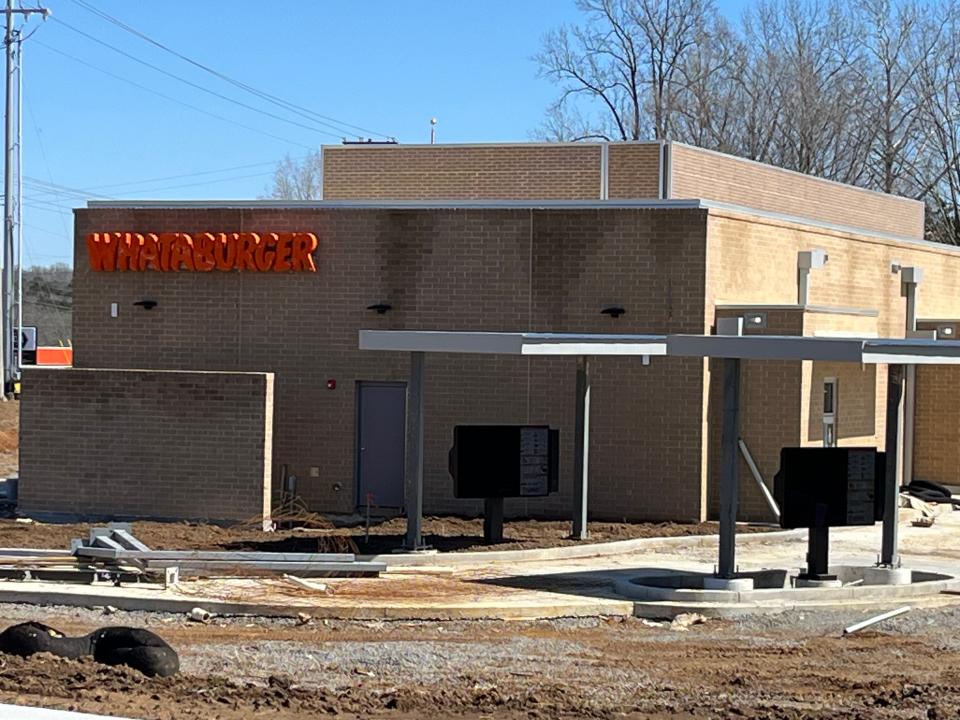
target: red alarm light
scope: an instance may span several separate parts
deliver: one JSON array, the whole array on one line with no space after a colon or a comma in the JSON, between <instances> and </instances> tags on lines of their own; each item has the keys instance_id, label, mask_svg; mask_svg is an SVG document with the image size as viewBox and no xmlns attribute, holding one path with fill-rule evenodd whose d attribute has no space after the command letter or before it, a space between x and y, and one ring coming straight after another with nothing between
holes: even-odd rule
<instances>
[{"instance_id":1,"label":"red alarm light","mask_svg":"<svg viewBox=\"0 0 960 720\"><path fill-rule=\"evenodd\" d=\"M328 379L326 383L326 386L328 390L335 390L336 388L336 380L334 379Z\"/></svg>"}]
</instances>

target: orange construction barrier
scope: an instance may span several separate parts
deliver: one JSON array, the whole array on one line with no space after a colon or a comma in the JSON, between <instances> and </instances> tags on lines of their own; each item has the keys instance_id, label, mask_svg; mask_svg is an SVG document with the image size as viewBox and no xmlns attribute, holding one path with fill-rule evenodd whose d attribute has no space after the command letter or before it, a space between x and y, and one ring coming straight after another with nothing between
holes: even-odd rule
<instances>
[{"instance_id":1,"label":"orange construction barrier","mask_svg":"<svg viewBox=\"0 0 960 720\"><path fill-rule=\"evenodd\" d=\"M72 366L73 351L72 347L47 347L39 346L36 351L37 357L37 365L59 365Z\"/></svg>"}]
</instances>

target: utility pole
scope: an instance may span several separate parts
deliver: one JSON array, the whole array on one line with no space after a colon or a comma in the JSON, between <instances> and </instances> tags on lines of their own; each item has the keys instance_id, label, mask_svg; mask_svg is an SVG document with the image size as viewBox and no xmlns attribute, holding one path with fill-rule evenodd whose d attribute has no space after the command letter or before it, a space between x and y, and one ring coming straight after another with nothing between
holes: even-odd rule
<instances>
[{"instance_id":1,"label":"utility pole","mask_svg":"<svg viewBox=\"0 0 960 720\"><path fill-rule=\"evenodd\" d=\"M3 398L12 392L14 379L20 376L20 353L14 354L14 332L21 334L22 316L21 258L22 246L20 215L22 203L21 190L21 153L22 69L22 34L15 22L16 15L22 15L26 19L32 14L39 14L46 18L51 14L47 8L14 8L13 0L7 0L5 9L6 19L5 44L6 58L5 115L4 209L2 264L2 311L0 315L0 336L3 340L0 355L0 373L3 379ZM16 286L19 298L14 309L14 291ZM17 348L22 344L18 336Z\"/></svg>"}]
</instances>

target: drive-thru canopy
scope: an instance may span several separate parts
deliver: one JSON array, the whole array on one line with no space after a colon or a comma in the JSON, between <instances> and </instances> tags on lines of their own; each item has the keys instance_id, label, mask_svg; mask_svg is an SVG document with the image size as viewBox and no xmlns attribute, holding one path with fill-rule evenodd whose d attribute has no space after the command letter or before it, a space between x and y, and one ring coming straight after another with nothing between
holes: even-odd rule
<instances>
[{"instance_id":1,"label":"drive-thru canopy","mask_svg":"<svg viewBox=\"0 0 960 720\"><path fill-rule=\"evenodd\" d=\"M923 364L960 364L960 342L923 339L810 337L797 336L610 334L362 330L359 334L360 350L399 351L411 353L407 446L410 474L405 485L408 520L407 546L420 548L421 508L423 477L423 411L424 357L427 352L540 356L577 356L576 390L577 399L573 536L586 537L586 530L590 383L588 369L589 356L640 356L645 362L651 356L717 358L724 360L724 386L721 477L720 486L720 538L718 576L731 579L735 572L735 522L737 517L740 360L834 361L889 366L886 411L886 477L881 564L890 567L900 564L897 552L898 460L901 437L898 418L903 390L904 366Z\"/></svg>"}]
</instances>

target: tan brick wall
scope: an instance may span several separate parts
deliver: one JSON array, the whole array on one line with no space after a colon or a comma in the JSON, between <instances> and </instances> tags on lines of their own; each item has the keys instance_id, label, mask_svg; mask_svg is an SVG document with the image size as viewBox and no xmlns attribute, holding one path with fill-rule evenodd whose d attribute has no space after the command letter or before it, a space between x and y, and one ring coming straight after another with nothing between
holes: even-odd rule
<instances>
[{"instance_id":1,"label":"tan brick wall","mask_svg":"<svg viewBox=\"0 0 960 720\"><path fill-rule=\"evenodd\" d=\"M914 457L914 477L951 485L960 485L960 397L960 367L954 366L942 367L918 366L916 376L916 411Z\"/></svg>"},{"instance_id":2,"label":"tan brick wall","mask_svg":"<svg viewBox=\"0 0 960 720\"><path fill-rule=\"evenodd\" d=\"M671 198L702 199L720 201L752 208L905 237L921 239L924 231L924 207L921 202L831 182L734 157L708 151L673 142L670 147Z\"/></svg>"},{"instance_id":3,"label":"tan brick wall","mask_svg":"<svg viewBox=\"0 0 960 720\"><path fill-rule=\"evenodd\" d=\"M801 420L801 362L741 361L740 434L748 448L765 482L772 492L774 475L778 471L780 447L797 444ZM708 459L709 484L708 488L710 514L715 517L719 510L719 479L720 475L723 397L723 360L711 360L709 377L710 389L708 413L710 445ZM770 522L774 518L745 460L738 449L740 500L739 517L744 520ZM767 328L747 330L746 335L802 335L803 313L798 310L767 310ZM742 316L743 311L717 309L716 318Z\"/></svg>"},{"instance_id":4,"label":"tan brick wall","mask_svg":"<svg viewBox=\"0 0 960 720\"><path fill-rule=\"evenodd\" d=\"M661 143L611 143L608 147L608 198L613 199L655 199L661 197L661 177L660 173L661 153Z\"/></svg>"},{"instance_id":5,"label":"tan brick wall","mask_svg":"<svg viewBox=\"0 0 960 720\"><path fill-rule=\"evenodd\" d=\"M810 379L805 388L804 398L805 410L803 421L804 432L800 435L800 445L820 446L823 442L823 389L826 378L835 378L837 382L836 427L838 444L842 446L884 446L884 439L878 428L883 425L882 418L885 411L885 397L879 390L877 382L877 366L848 363L804 362L804 371L809 373Z\"/></svg>"},{"instance_id":6,"label":"tan brick wall","mask_svg":"<svg viewBox=\"0 0 960 720\"><path fill-rule=\"evenodd\" d=\"M810 305L873 309L879 316L809 311L805 315L803 334L842 334L890 337L904 337L905 302L900 293L900 276L890 273L891 262L922 267L925 274L918 293L918 316L948 318L960 316L960 253L949 247L923 243L897 242L865 235L830 231L788 222L751 217L746 214L711 209L708 223L707 278L707 308L719 304L792 304L797 301L796 258L799 251L822 247L830 254L826 267L810 272ZM883 447L885 429L886 367L871 368L804 362L800 382L800 406L803 410L795 443L819 444L823 376L840 377L840 443ZM918 400L917 437L930 425L926 407ZM765 391L769 398L778 396L786 387L772 380ZM920 451L915 452L918 471L926 461ZM763 461L766 466L777 462L773 453ZM875 413L872 431L868 416Z\"/></svg>"},{"instance_id":7,"label":"tan brick wall","mask_svg":"<svg viewBox=\"0 0 960 720\"><path fill-rule=\"evenodd\" d=\"M102 517L179 518L214 520L244 520L269 514L270 507L273 404L273 375L258 373L164 372L86 369L25 369L21 409L19 511L26 514Z\"/></svg>"},{"instance_id":8,"label":"tan brick wall","mask_svg":"<svg viewBox=\"0 0 960 720\"><path fill-rule=\"evenodd\" d=\"M357 333L360 328L402 329L666 332L702 332L706 212L689 210L348 210L303 208L227 210L82 210L77 212L74 335L77 367L130 367L268 371L275 372L274 470L287 463L310 507L345 512L355 509L355 395L357 381L406 381L409 363L406 355L357 351ZM594 517L670 519L700 517L702 362L656 359L646 368L637 360L605 358L594 361L590 499ZM477 512L480 503L453 499L446 457L455 423L548 423L562 430L561 493L554 497L508 503L507 512L566 517L570 509L575 359L432 355L426 361L426 512ZM318 234L317 273L95 273L88 270L83 239L88 232L108 229L161 232L190 230L309 231ZM628 311L617 320L599 314L602 308L617 302ZM394 307L380 316L365 307L383 300ZM150 312L132 305L145 297L158 302ZM119 302L119 318L109 318L109 303ZM337 390L327 390L326 379L337 379ZM309 467L320 467L319 478L310 478Z\"/></svg>"},{"instance_id":9,"label":"tan brick wall","mask_svg":"<svg viewBox=\"0 0 960 720\"><path fill-rule=\"evenodd\" d=\"M821 247L829 253L826 267L810 272L809 305L871 309L879 312L875 330L883 337L904 337L905 303L900 294L900 277L890 271L891 263L923 267L924 278L918 290L918 317L960 317L960 251L950 246L919 242L899 242L856 233L831 231L811 226L756 217L743 213L710 209L708 267L708 305L737 303L794 304L797 300L797 252Z\"/></svg>"},{"instance_id":10,"label":"tan brick wall","mask_svg":"<svg viewBox=\"0 0 960 720\"><path fill-rule=\"evenodd\" d=\"M596 143L571 144L368 146L324 146L323 151L323 196L325 200L504 199L599 199L601 190L601 145Z\"/></svg>"}]
</instances>

